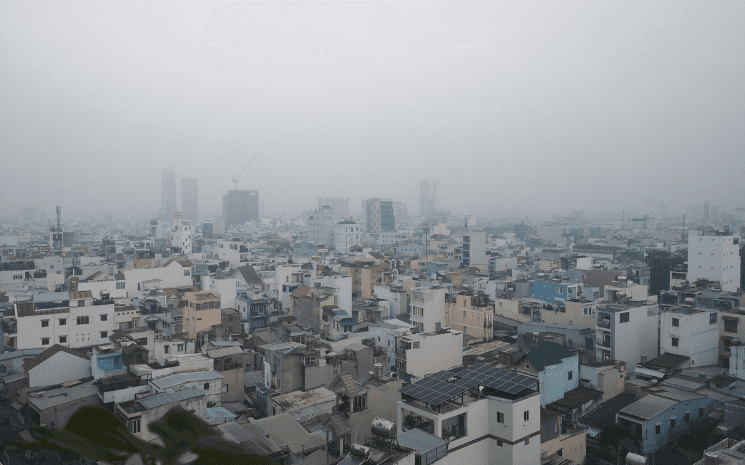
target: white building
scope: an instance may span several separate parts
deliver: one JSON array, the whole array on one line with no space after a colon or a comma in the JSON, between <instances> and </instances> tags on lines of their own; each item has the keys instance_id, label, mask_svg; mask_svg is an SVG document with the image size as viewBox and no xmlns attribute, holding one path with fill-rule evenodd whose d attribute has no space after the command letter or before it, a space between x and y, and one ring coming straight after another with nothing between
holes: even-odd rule
<instances>
[{"instance_id":1,"label":"white building","mask_svg":"<svg viewBox=\"0 0 745 465\"><path fill-rule=\"evenodd\" d=\"M690 231L688 241L688 279L692 282L702 279L720 282L722 290L736 292L740 285L740 272L739 237L728 231Z\"/></svg>"},{"instance_id":2,"label":"white building","mask_svg":"<svg viewBox=\"0 0 745 465\"><path fill-rule=\"evenodd\" d=\"M162 267L132 269L124 271L125 280L126 284L127 296L131 298L150 288L157 289L164 289L192 285L191 268L191 262L171 260Z\"/></svg>"},{"instance_id":3,"label":"white building","mask_svg":"<svg viewBox=\"0 0 745 465\"><path fill-rule=\"evenodd\" d=\"M321 286L325 287L334 288L336 289L337 305L341 310L345 310L350 316L352 313L353 302L352 295L352 277L348 276L333 275L331 276L323 276L321 280Z\"/></svg>"},{"instance_id":4,"label":"white building","mask_svg":"<svg viewBox=\"0 0 745 465\"><path fill-rule=\"evenodd\" d=\"M468 266L487 265L489 261L486 251L486 232L482 231L473 231L463 234L463 242L461 260L464 265Z\"/></svg>"},{"instance_id":5,"label":"white building","mask_svg":"<svg viewBox=\"0 0 745 465\"><path fill-rule=\"evenodd\" d=\"M397 363L397 348L399 347L398 340L401 337L409 333L413 326L400 320L395 319L391 319L378 323L371 323L367 330L374 335L376 346L383 348L386 354L388 366L392 371L396 371Z\"/></svg>"},{"instance_id":6,"label":"white building","mask_svg":"<svg viewBox=\"0 0 745 465\"><path fill-rule=\"evenodd\" d=\"M177 224L174 225L172 241L170 246L180 248L182 254L188 254L192 253L194 230L194 226L187 223L181 223L179 219Z\"/></svg>"},{"instance_id":7,"label":"white building","mask_svg":"<svg viewBox=\"0 0 745 465\"><path fill-rule=\"evenodd\" d=\"M385 284L376 284L374 288L374 293L377 298L380 299L380 304L389 308L389 318L396 318L400 314L408 313L409 305L408 307L409 297L408 292L399 286L393 286Z\"/></svg>"},{"instance_id":8,"label":"white building","mask_svg":"<svg viewBox=\"0 0 745 465\"><path fill-rule=\"evenodd\" d=\"M306 223L307 232L306 236L306 240L311 243L328 247L333 246L334 226L336 224L334 212L330 207L325 207L317 209L310 217Z\"/></svg>"},{"instance_id":9,"label":"white building","mask_svg":"<svg viewBox=\"0 0 745 465\"><path fill-rule=\"evenodd\" d=\"M332 212L336 221L340 221L349 219L349 199L342 197L327 197L318 199L318 210L322 210L324 207L328 207Z\"/></svg>"},{"instance_id":10,"label":"white building","mask_svg":"<svg viewBox=\"0 0 745 465\"><path fill-rule=\"evenodd\" d=\"M716 365L718 361L719 337L718 312L714 310L691 310L687 312L674 311L660 312L660 354L669 353L690 357L690 366Z\"/></svg>"},{"instance_id":11,"label":"white building","mask_svg":"<svg viewBox=\"0 0 745 465\"><path fill-rule=\"evenodd\" d=\"M397 369L399 375L408 374L419 378L428 374L457 367L463 365L463 332L445 329L438 332L413 334L405 335L399 338L398 364Z\"/></svg>"},{"instance_id":12,"label":"white building","mask_svg":"<svg viewBox=\"0 0 745 465\"><path fill-rule=\"evenodd\" d=\"M625 361L629 371L633 371L640 362L642 356L646 356L649 361L658 356L658 334L659 320L657 303L650 305L643 301L630 302L626 304L614 304L606 303L597 306L596 341L596 357L599 362L611 359Z\"/></svg>"},{"instance_id":13,"label":"white building","mask_svg":"<svg viewBox=\"0 0 745 465\"><path fill-rule=\"evenodd\" d=\"M476 364L456 374L448 373L439 373L405 387L401 390L402 400L398 402L396 425L400 433L410 427L418 428L448 441L448 462L456 464L481 465L494 464L535 465L541 463L540 431L540 403L536 377L513 373L483 364Z\"/></svg>"},{"instance_id":14,"label":"white building","mask_svg":"<svg viewBox=\"0 0 745 465\"><path fill-rule=\"evenodd\" d=\"M419 332L434 332L436 329L436 322L444 323L447 322L447 311L448 307L445 301L445 296L447 292L446 288L433 287L429 288L425 287L416 287L411 289L410 294L410 311L409 309L411 323L416 326Z\"/></svg>"},{"instance_id":15,"label":"white building","mask_svg":"<svg viewBox=\"0 0 745 465\"><path fill-rule=\"evenodd\" d=\"M76 348L107 343L113 329L114 319L114 304L94 305L94 301L89 291L70 291L68 300L63 302L59 305L49 305L45 308L41 308L41 302L37 304L32 302L14 304L14 314L17 325L17 333L12 335L14 347L18 349L39 348L45 348L57 344L67 347ZM67 295L69 293L54 293Z\"/></svg>"},{"instance_id":16,"label":"white building","mask_svg":"<svg viewBox=\"0 0 745 465\"><path fill-rule=\"evenodd\" d=\"M333 241L334 247L340 254L348 254L353 246L361 244L362 238L362 227L360 224L353 221L341 221L334 226Z\"/></svg>"}]
</instances>

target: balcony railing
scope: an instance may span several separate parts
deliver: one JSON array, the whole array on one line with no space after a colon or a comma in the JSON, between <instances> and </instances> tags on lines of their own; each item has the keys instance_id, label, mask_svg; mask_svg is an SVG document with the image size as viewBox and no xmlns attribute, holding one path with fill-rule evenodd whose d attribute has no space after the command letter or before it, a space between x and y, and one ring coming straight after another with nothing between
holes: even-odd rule
<instances>
[{"instance_id":1,"label":"balcony railing","mask_svg":"<svg viewBox=\"0 0 745 465\"><path fill-rule=\"evenodd\" d=\"M597 322L597 326L601 328L605 328L610 329L610 320L604 319L598 319Z\"/></svg>"}]
</instances>

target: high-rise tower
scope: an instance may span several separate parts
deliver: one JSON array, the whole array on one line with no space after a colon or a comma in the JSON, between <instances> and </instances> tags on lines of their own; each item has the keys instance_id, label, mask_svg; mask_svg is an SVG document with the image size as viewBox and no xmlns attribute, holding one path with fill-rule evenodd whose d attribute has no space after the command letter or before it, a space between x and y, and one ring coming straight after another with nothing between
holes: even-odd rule
<instances>
[{"instance_id":1,"label":"high-rise tower","mask_svg":"<svg viewBox=\"0 0 745 465\"><path fill-rule=\"evenodd\" d=\"M185 221L188 221L195 225L198 219L198 194L197 179L193 178L182 178L181 196L182 200L182 216Z\"/></svg>"},{"instance_id":2,"label":"high-rise tower","mask_svg":"<svg viewBox=\"0 0 745 465\"><path fill-rule=\"evenodd\" d=\"M162 201L160 218L169 229L172 227L174 214L176 210L176 190L175 171L169 168L163 168L162 173Z\"/></svg>"}]
</instances>

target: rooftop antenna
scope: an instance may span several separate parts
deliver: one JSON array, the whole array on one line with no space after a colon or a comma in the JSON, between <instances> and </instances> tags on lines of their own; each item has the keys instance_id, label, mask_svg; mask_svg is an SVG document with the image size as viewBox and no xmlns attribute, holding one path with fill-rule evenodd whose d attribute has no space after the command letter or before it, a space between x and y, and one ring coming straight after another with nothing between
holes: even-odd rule
<instances>
[{"instance_id":1,"label":"rooftop antenna","mask_svg":"<svg viewBox=\"0 0 745 465\"><path fill-rule=\"evenodd\" d=\"M231 177L231 182L233 182L235 186L234 190L237 190L237 185L238 181L255 158L256 156L255 154L237 177Z\"/></svg>"}]
</instances>

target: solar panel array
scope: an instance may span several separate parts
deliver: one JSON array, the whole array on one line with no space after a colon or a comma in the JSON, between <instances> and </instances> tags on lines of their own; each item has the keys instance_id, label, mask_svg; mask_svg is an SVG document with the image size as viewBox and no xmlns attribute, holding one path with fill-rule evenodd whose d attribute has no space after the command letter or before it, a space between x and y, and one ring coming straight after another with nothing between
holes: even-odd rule
<instances>
[{"instance_id":1,"label":"solar panel array","mask_svg":"<svg viewBox=\"0 0 745 465\"><path fill-rule=\"evenodd\" d=\"M400 392L405 395L434 406L439 406L479 386L488 387L512 395L516 395L527 389L535 389L538 382L536 378L508 371L484 364L475 364L458 373L453 373L446 371L442 371L429 375L413 384L404 387Z\"/></svg>"}]
</instances>

